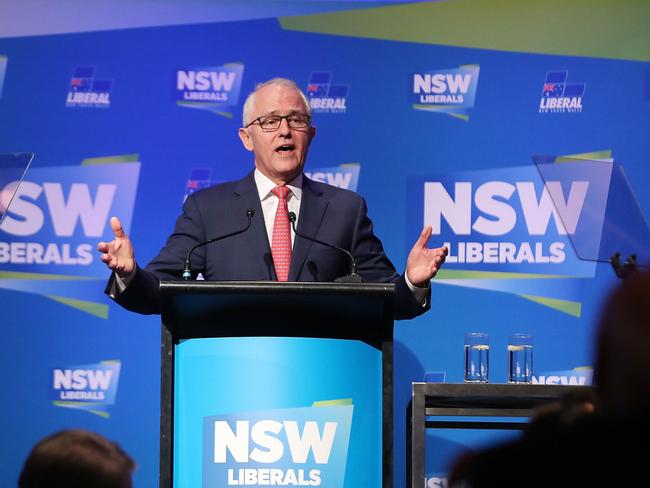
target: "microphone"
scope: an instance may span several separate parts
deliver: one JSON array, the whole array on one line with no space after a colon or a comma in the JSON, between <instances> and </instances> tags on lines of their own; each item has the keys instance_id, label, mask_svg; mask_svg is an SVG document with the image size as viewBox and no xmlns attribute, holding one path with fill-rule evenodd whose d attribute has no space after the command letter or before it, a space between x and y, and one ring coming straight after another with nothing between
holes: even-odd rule
<instances>
[{"instance_id":1,"label":"microphone","mask_svg":"<svg viewBox=\"0 0 650 488\"><path fill-rule=\"evenodd\" d=\"M364 282L362 278L357 272L357 267L353 255L348 250L316 239L299 233L296 228L295 222L297 218L295 212L289 212L288 217L294 232L297 236L330 248L337 250L346 254L350 261L350 271L349 275L337 278L334 281L338 283L359 283Z\"/></svg>"},{"instance_id":2,"label":"microphone","mask_svg":"<svg viewBox=\"0 0 650 488\"><path fill-rule=\"evenodd\" d=\"M191 274L190 259L192 253L199 247L231 237L235 235L240 234L247 231L251 225L252 219L255 213L255 209L250 208L246 210L246 215L248 219L247 224L242 229L214 238L210 239L206 241L198 243L191 248L187 254L182 275L182 279L187 281L191 278Z\"/></svg>"}]
</instances>

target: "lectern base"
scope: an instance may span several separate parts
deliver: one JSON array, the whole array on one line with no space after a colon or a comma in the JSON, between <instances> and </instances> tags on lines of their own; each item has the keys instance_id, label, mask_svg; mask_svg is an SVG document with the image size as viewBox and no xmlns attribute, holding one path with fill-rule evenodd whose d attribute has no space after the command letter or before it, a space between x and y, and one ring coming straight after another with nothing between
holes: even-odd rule
<instances>
[{"instance_id":1,"label":"lectern base","mask_svg":"<svg viewBox=\"0 0 650 488\"><path fill-rule=\"evenodd\" d=\"M238 338L206 338L185 340L175 346L173 486L179 488L244 486L318 486L337 488L347 486L382 487L382 352L360 341L352 340L268 337Z\"/></svg>"}]
</instances>

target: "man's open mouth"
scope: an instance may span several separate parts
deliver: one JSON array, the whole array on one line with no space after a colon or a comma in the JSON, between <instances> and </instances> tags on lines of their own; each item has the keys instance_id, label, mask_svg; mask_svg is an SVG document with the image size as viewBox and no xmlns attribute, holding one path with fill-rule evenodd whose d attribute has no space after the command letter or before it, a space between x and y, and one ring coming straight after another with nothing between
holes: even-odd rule
<instances>
[{"instance_id":1,"label":"man's open mouth","mask_svg":"<svg viewBox=\"0 0 650 488\"><path fill-rule=\"evenodd\" d=\"M281 154L286 154L294 150L295 150L295 145L291 144L286 144L280 146L275 149L275 151Z\"/></svg>"}]
</instances>

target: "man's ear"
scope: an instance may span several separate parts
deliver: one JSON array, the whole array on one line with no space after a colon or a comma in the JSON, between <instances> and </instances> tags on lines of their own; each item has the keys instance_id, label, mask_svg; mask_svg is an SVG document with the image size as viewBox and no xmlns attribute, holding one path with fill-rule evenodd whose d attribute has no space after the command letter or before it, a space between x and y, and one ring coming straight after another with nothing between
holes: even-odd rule
<instances>
[{"instance_id":1,"label":"man's ear","mask_svg":"<svg viewBox=\"0 0 650 488\"><path fill-rule=\"evenodd\" d=\"M309 143L310 145L312 141L316 134L316 127L314 126L310 126L309 133Z\"/></svg>"},{"instance_id":2,"label":"man's ear","mask_svg":"<svg viewBox=\"0 0 650 488\"><path fill-rule=\"evenodd\" d=\"M238 132L239 137L243 144L246 149L252 152L254 148L252 139L245 128L240 128Z\"/></svg>"}]
</instances>

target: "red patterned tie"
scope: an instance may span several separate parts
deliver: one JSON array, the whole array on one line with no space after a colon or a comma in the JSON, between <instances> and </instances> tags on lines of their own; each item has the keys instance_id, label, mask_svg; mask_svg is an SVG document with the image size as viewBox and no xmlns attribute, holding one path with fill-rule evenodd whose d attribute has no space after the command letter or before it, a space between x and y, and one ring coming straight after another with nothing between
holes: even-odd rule
<instances>
[{"instance_id":1,"label":"red patterned tie","mask_svg":"<svg viewBox=\"0 0 650 488\"><path fill-rule=\"evenodd\" d=\"M285 186L277 186L272 191L279 199L274 222L271 251L278 281L288 281L289 270L292 252L290 223L288 217L287 197L290 192L289 188Z\"/></svg>"}]
</instances>

